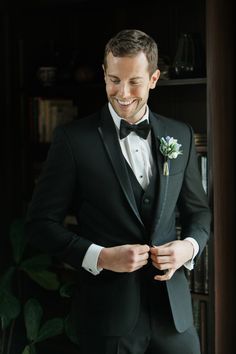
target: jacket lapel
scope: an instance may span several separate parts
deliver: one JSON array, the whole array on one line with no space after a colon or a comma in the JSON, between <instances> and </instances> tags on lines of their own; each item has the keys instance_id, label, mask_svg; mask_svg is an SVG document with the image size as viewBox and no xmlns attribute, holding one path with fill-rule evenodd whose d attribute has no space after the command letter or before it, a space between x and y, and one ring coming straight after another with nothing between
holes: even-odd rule
<instances>
[{"instance_id":1,"label":"jacket lapel","mask_svg":"<svg viewBox=\"0 0 236 354\"><path fill-rule=\"evenodd\" d=\"M111 116L107 104L103 109L101 115L101 119L100 124L98 128L99 133L101 137L107 153L117 178L120 184L126 198L131 208L141 224L143 225L136 203L134 196L133 191L130 180L122 153L117 135L117 132L113 121Z\"/></svg>"},{"instance_id":2,"label":"jacket lapel","mask_svg":"<svg viewBox=\"0 0 236 354\"><path fill-rule=\"evenodd\" d=\"M153 225L154 228L153 231L158 227L163 216L163 211L165 206L168 187L169 177L163 175L163 156L160 151L159 149L160 145L160 138L166 136L166 127L161 120L156 118L150 110L150 114L149 116L152 127L154 137L153 141L154 145L155 145L153 150L156 154L157 168L159 175L159 189L158 193L156 210L155 219Z\"/></svg>"}]
</instances>

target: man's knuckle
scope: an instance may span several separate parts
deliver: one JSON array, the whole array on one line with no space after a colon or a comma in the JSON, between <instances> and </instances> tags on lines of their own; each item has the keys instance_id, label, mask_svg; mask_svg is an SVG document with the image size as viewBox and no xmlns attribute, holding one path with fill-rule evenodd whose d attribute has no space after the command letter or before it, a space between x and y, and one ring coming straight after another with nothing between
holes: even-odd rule
<instances>
[{"instance_id":1,"label":"man's knuckle","mask_svg":"<svg viewBox=\"0 0 236 354\"><path fill-rule=\"evenodd\" d=\"M128 250L128 253L130 257L134 257L136 253L135 249L131 248Z\"/></svg>"},{"instance_id":2,"label":"man's knuckle","mask_svg":"<svg viewBox=\"0 0 236 354\"><path fill-rule=\"evenodd\" d=\"M136 258L137 258L135 254L131 254L133 255L130 255L130 264L133 265L136 263Z\"/></svg>"}]
</instances>

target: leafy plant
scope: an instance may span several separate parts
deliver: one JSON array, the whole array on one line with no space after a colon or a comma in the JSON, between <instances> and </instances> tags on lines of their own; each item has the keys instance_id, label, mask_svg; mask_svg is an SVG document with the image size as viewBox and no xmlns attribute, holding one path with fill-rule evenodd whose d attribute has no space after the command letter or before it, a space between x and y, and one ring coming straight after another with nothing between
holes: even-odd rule
<instances>
[{"instance_id":1,"label":"leafy plant","mask_svg":"<svg viewBox=\"0 0 236 354\"><path fill-rule=\"evenodd\" d=\"M63 331L64 324L62 318L56 318L49 320L42 325L41 324L43 313L42 307L36 299L29 299L26 303L24 307L24 316L27 335L27 340L28 338L29 343L24 349L23 354L36 354L36 349L35 344L54 336L61 334Z\"/></svg>"},{"instance_id":2,"label":"leafy plant","mask_svg":"<svg viewBox=\"0 0 236 354\"><path fill-rule=\"evenodd\" d=\"M50 270L52 263L52 259L49 255L43 254L38 254L25 258L27 242L24 232L24 219L17 219L12 224L10 228L10 237L12 253L12 263L0 278L0 344L0 354L10 354L12 345L15 325L16 321L22 313L26 332L26 342L28 342L24 349L22 354L36 354L36 344L54 336L61 334L64 328L64 320L61 318L53 318L42 324L43 309L37 299L31 298L25 301L22 295L22 284L21 280L22 274L26 274L27 276L41 287L47 290L60 290L60 283L57 274Z\"/></svg>"}]
</instances>

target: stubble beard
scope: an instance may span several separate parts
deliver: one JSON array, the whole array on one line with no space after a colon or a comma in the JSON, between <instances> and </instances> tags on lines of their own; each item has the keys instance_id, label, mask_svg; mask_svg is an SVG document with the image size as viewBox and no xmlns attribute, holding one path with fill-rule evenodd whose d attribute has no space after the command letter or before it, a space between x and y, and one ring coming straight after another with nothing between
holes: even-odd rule
<instances>
[{"instance_id":1,"label":"stubble beard","mask_svg":"<svg viewBox=\"0 0 236 354\"><path fill-rule=\"evenodd\" d=\"M120 109L119 108L119 104L117 103L117 99L114 97L108 97L108 99L114 110L117 114L118 116L127 121L131 123L135 123L141 119L145 113L146 110L144 109L143 113L141 113L142 109L145 107L146 103L144 100L143 103L141 98L136 98L135 101L136 107L131 113L127 112L127 114ZM134 103L131 104L134 105Z\"/></svg>"}]
</instances>

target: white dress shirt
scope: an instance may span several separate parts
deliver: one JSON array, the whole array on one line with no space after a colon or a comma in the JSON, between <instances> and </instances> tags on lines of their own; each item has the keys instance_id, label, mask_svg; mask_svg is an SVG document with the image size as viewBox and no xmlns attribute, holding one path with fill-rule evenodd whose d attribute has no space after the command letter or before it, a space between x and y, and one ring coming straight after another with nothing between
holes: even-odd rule
<instances>
[{"instance_id":1,"label":"white dress shirt","mask_svg":"<svg viewBox=\"0 0 236 354\"><path fill-rule=\"evenodd\" d=\"M151 149L151 134L150 132L146 140L138 136L135 132L131 132L128 136L123 139L119 139L120 145L123 155L128 163L132 169L138 181L143 189L145 190L149 183L152 175L153 159ZM83 260L82 265L85 269L95 275L99 274L102 269L97 268L97 263L99 255L103 247L95 244L92 244L88 249ZM194 250L192 258L183 265L190 270L193 269L194 263L194 259L199 250L199 246L196 240L190 237L184 239L191 242L193 246ZM108 106L116 128L118 136L119 138L119 133L121 118L116 113L109 102ZM149 121L149 109L146 105L146 111L143 117L136 124L140 123L146 119Z\"/></svg>"}]
</instances>

